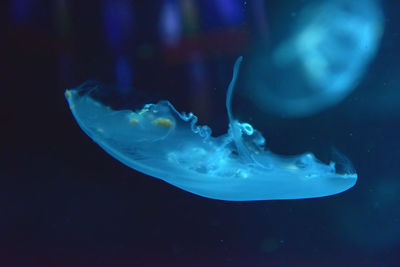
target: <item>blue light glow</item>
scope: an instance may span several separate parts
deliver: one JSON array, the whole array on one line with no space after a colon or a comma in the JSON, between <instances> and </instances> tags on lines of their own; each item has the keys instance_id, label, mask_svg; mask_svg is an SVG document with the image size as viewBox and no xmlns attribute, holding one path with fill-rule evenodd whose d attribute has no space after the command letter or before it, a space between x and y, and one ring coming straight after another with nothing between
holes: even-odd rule
<instances>
[{"instance_id":1,"label":"blue light glow","mask_svg":"<svg viewBox=\"0 0 400 267\"><path fill-rule=\"evenodd\" d=\"M116 71L115 69L116 75L116 82L121 93L128 93L132 85L133 79L133 72L132 67L127 58L121 56L117 58L116 63Z\"/></svg>"},{"instance_id":2,"label":"blue light glow","mask_svg":"<svg viewBox=\"0 0 400 267\"><path fill-rule=\"evenodd\" d=\"M121 49L126 40L133 37L134 21L133 7L131 2L126 0L105 0L103 4L103 16L105 32L106 38L109 43L113 49L117 51Z\"/></svg>"},{"instance_id":3,"label":"blue light glow","mask_svg":"<svg viewBox=\"0 0 400 267\"><path fill-rule=\"evenodd\" d=\"M173 45L178 43L180 39L182 32L182 20L180 12L179 6L176 0L165 0L161 10L160 19L159 25L161 38L164 44L169 45Z\"/></svg>"}]
</instances>

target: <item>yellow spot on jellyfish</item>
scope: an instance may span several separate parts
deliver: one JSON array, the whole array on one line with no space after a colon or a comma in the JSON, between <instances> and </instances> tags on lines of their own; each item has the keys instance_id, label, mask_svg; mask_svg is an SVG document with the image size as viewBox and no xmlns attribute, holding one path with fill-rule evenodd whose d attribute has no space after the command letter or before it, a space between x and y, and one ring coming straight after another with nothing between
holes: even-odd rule
<instances>
[{"instance_id":1,"label":"yellow spot on jellyfish","mask_svg":"<svg viewBox=\"0 0 400 267\"><path fill-rule=\"evenodd\" d=\"M139 123L139 120L135 118L131 118L130 117L129 122L131 125L135 125Z\"/></svg>"},{"instance_id":2,"label":"yellow spot on jellyfish","mask_svg":"<svg viewBox=\"0 0 400 267\"><path fill-rule=\"evenodd\" d=\"M340 162L327 164L321 162L311 153L288 157L274 154L265 148L265 140L260 132L255 129L248 123L238 121L231 114L231 100L242 57L236 61L233 70L233 77L228 87L226 101L227 114L229 119L229 128L227 133L218 137L211 136L211 128L197 125L197 117L191 113L179 113L169 101L160 101L156 104L147 104L139 111L109 109L86 92L95 89L85 84L75 89L66 91L65 95L72 113L82 130L108 153L121 162L135 170L160 179L189 192L202 196L222 200L239 201L285 199L295 199L321 197L339 193L350 188L356 183L357 175L351 167L351 163L342 155L338 154ZM346 173L339 173L336 164L344 165Z\"/></svg>"},{"instance_id":3,"label":"yellow spot on jellyfish","mask_svg":"<svg viewBox=\"0 0 400 267\"><path fill-rule=\"evenodd\" d=\"M71 97L71 92L68 90L65 91L65 96L67 99Z\"/></svg>"},{"instance_id":4,"label":"yellow spot on jellyfish","mask_svg":"<svg viewBox=\"0 0 400 267\"><path fill-rule=\"evenodd\" d=\"M164 118L159 118L154 121L153 122L154 125L159 126L171 127L172 125L172 121L170 119Z\"/></svg>"}]
</instances>

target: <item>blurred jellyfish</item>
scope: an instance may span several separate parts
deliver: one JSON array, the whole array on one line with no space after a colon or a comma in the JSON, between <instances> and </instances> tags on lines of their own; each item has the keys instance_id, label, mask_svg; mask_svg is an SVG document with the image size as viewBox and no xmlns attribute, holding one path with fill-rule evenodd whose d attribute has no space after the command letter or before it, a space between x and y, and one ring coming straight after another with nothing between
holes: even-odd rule
<instances>
[{"instance_id":1,"label":"blurred jellyfish","mask_svg":"<svg viewBox=\"0 0 400 267\"><path fill-rule=\"evenodd\" d=\"M227 134L217 137L211 136L211 129L207 126L196 126L197 118L194 114L179 113L168 101L161 101L156 104L147 104L141 109L135 111L127 110L114 110L95 99L96 92L99 88L90 83L73 90L66 90L65 95L73 115L83 131L112 156L133 169L163 180L180 188L198 195L215 199L239 201L251 200L288 199L319 197L340 193L356 184L357 175L353 170L349 161L342 155L339 162L327 165L317 160L313 154L307 153L297 156L287 157L276 155L265 149L265 140L261 134L248 123L239 121L232 117L231 100L242 57L235 63L233 77L227 91L226 105L229 122L229 130ZM346 171L339 173L338 168Z\"/></svg>"},{"instance_id":2,"label":"blurred jellyfish","mask_svg":"<svg viewBox=\"0 0 400 267\"><path fill-rule=\"evenodd\" d=\"M373 0L362 0L358 1L344 0L325 0L303 9L298 16L296 28L291 37L285 40L274 49L272 53L258 52L248 70L247 83L246 93L262 109L278 113L283 116L298 117L310 115L318 112L341 101L353 90L375 53L383 31L383 20L380 6Z\"/></svg>"}]
</instances>

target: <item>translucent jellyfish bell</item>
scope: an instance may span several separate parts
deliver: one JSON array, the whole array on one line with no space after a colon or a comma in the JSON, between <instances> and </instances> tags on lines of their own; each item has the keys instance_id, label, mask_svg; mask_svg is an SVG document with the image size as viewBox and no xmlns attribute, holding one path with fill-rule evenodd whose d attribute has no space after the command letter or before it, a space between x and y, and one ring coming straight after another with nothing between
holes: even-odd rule
<instances>
[{"instance_id":1,"label":"translucent jellyfish bell","mask_svg":"<svg viewBox=\"0 0 400 267\"><path fill-rule=\"evenodd\" d=\"M261 51L255 52L254 60L249 64L246 93L260 109L274 112L287 117L299 117L311 115L340 102L354 89L369 63L375 55L383 32L383 17L380 5L374 0L321 0L302 9L294 20L295 29L290 36L274 47L271 52Z\"/></svg>"},{"instance_id":2,"label":"translucent jellyfish bell","mask_svg":"<svg viewBox=\"0 0 400 267\"><path fill-rule=\"evenodd\" d=\"M347 190L356 183L357 174L350 170L345 173L338 173L332 161L328 166L319 161L310 153L288 157L276 155L264 148L265 141L262 135L248 123L239 122L233 118L231 110L231 98L242 57L235 62L233 77L227 92L226 106L229 119L229 130L227 134L217 137L212 137L210 127L196 125L197 119L194 114L179 113L168 101L161 101L156 104L147 104L140 110L113 110L92 98L86 89L79 88L65 91L65 95L73 115L84 132L88 135L108 153L131 168L146 174L163 180L182 189L198 195L215 199L236 201L309 198L327 196ZM342 156L340 164L346 166L352 165Z\"/></svg>"}]
</instances>

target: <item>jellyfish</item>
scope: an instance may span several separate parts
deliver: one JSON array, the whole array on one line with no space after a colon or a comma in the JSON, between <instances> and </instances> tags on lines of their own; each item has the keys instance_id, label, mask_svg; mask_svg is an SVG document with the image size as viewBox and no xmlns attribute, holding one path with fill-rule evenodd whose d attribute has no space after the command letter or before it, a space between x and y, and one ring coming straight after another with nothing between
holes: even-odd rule
<instances>
[{"instance_id":1,"label":"jellyfish","mask_svg":"<svg viewBox=\"0 0 400 267\"><path fill-rule=\"evenodd\" d=\"M311 153L306 153L296 156L279 156L266 149L264 136L249 123L239 121L232 116L231 100L242 59L240 56L235 63L233 70L233 76L227 90L226 105L229 127L227 133L217 137L211 136L212 130L207 126L197 125L197 117L192 113L178 112L170 102L164 100L154 104L147 104L137 110L114 110L93 98L91 93L97 88L86 88L82 86L75 89L66 90L65 95L72 113L82 130L107 152L119 161L135 170L160 179L189 192L205 197L221 200L237 201L291 199L322 197L342 192L356 184L357 176L346 157L340 156L340 162L327 164L320 161ZM344 172L340 172L337 164L346 167Z\"/></svg>"},{"instance_id":2,"label":"jellyfish","mask_svg":"<svg viewBox=\"0 0 400 267\"><path fill-rule=\"evenodd\" d=\"M255 49L254 56L248 72L246 96L250 97L259 108L286 117L303 117L312 115L338 103L351 93L361 78L367 67L375 55L383 32L383 17L380 5L374 0L349 1L345 0L323 0L305 7L296 16L293 32L269 51Z\"/></svg>"}]
</instances>

